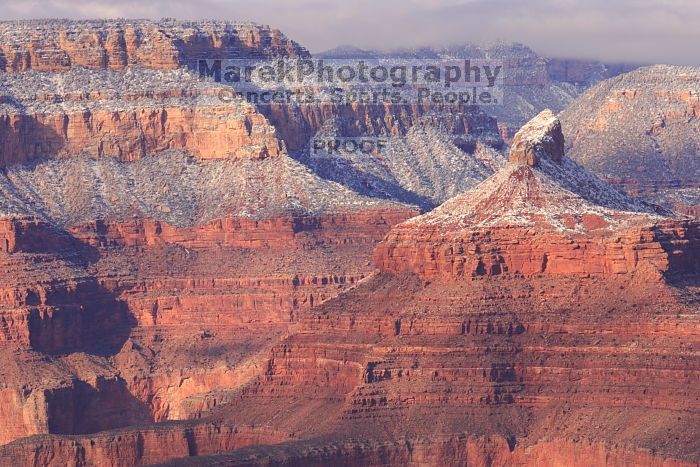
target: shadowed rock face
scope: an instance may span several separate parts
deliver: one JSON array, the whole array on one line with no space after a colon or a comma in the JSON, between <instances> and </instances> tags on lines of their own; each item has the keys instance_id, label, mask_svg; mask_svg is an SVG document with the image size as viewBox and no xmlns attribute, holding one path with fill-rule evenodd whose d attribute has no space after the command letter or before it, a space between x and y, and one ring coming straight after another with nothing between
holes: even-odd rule
<instances>
[{"instance_id":1,"label":"shadowed rock face","mask_svg":"<svg viewBox=\"0 0 700 467\"><path fill-rule=\"evenodd\" d=\"M309 180L297 179L289 186L281 173L265 175L277 184L262 197L243 192L244 199L268 202L251 217L235 201L208 222L195 217L179 227L160 219L124 215L130 210L112 210L84 193L67 190L59 210L36 208L52 206L50 180L30 175L35 188L20 192L8 181L5 202L34 214L27 216L7 215L0 223L0 276L0 340L2 409L6 429L0 430L0 442L5 443L24 436L47 433L78 434L139 423L196 417L197 411L217 403L219 396L209 399L207 393L239 387L264 368L264 351L298 320L299 309L320 304L341 291L354 286L373 272L370 252L391 226L417 213L408 206L363 199L332 185L314 193L314 184L323 182L304 170ZM176 194L170 201L185 210ZM339 200L328 201L335 189ZM312 193L323 196L319 199L308 199ZM301 201L286 197L294 192Z\"/></svg>"}]
</instances>

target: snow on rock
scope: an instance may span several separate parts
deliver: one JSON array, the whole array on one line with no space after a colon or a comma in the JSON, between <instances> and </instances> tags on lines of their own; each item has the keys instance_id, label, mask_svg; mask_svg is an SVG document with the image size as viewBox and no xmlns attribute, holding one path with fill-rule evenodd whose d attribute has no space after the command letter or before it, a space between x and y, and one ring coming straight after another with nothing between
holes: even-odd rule
<instances>
[{"instance_id":1,"label":"snow on rock","mask_svg":"<svg viewBox=\"0 0 700 467\"><path fill-rule=\"evenodd\" d=\"M560 123L551 110L547 109L539 114L524 126L515 136L510 151L509 162L522 165L536 166L541 158L545 157L555 162L560 162L564 154L564 138L562 132Z\"/></svg>"},{"instance_id":2,"label":"snow on rock","mask_svg":"<svg viewBox=\"0 0 700 467\"><path fill-rule=\"evenodd\" d=\"M498 150L483 142L483 135L455 134L433 116L426 116L409 128L404 135L380 137L386 144L386 148L375 154L350 153L342 149L329 154L327 150L317 151L308 150L298 153L296 157L321 177L338 182L359 193L376 198L387 199L417 205L426 210L431 209L452 197L481 182L505 164L505 158ZM332 138L342 136L333 120L328 120L315 138Z\"/></svg>"},{"instance_id":3,"label":"snow on rock","mask_svg":"<svg viewBox=\"0 0 700 467\"><path fill-rule=\"evenodd\" d=\"M667 214L657 207L632 198L610 186L563 155L563 139L559 122L550 110L545 110L522 128L516 135L507 166L475 187L451 199L431 212L406 222L413 224L443 225L461 229L500 226L517 226L580 232L586 231L590 222L582 222L583 217L598 219L597 228L603 227L609 231L634 225L650 224L663 218Z\"/></svg>"},{"instance_id":4,"label":"snow on rock","mask_svg":"<svg viewBox=\"0 0 700 467\"><path fill-rule=\"evenodd\" d=\"M63 227L85 223L97 219L123 220L135 216L161 220L178 227L187 227L226 217L268 218L283 215L313 215L359 211L381 207L407 209L405 205L361 196L336 183L321 179L301 164L286 156L261 160L198 160L178 151L170 151L133 162L121 162L113 158L93 158L86 156L49 160L32 166L21 165L11 166L0 178L0 213L17 215L30 215Z\"/></svg>"}]
</instances>

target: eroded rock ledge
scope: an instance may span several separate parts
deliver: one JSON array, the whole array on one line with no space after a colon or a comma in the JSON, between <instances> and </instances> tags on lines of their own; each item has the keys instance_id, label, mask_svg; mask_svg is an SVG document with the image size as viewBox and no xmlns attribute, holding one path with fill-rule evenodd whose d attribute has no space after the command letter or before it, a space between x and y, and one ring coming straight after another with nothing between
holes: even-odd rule
<instances>
[{"instance_id":1,"label":"eroded rock ledge","mask_svg":"<svg viewBox=\"0 0 700 467\"><path fill-rule=\"evenodd\" d=\"M605 274L632 273L639 270L654 271L658 274L693 273L699 271L700 230L697 222L665 212L653 206L636 201L609 187L563 156L564 144L559 121L546 110L525 126L515 137L508 166L471 190L450 200L432 212L405 222L395 227L374 253L378 267L390 273L415 272L425 277L456 277L515 273L527 275L542 274Z\"/></svg>"}]
</instances>

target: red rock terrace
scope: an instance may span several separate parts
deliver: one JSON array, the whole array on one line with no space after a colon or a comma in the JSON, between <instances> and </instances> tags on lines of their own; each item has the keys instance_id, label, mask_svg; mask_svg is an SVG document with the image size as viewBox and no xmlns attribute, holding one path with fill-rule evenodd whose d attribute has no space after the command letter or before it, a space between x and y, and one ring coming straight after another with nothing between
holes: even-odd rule
<instances>
[{"instance_id":1,"label":"red rock terrace","mask_svg":"<svg viewBox=\"0 0 700 467\"><path fill-rule=\"evenodd\" d=\"M510 273L527 275L546 274L594 274L631 273L643 269L663 274L695 272L698 267L698 224L682 217L673 217L659 208L632 199L605 184L564 156L564 141L559 122L550 111L545 111L523 127L514 139L507 167L470 190L452 199L433 211L396 226L375 253L380 269L390 272L416 272L427 278L453 277Z\"/></svg>"},{"instance_id":2,"label":"red rock terrace","mask_svg":"<svg viewBox=\"0 0 700 467\"><path fill-rule=\"evenodd\" d=\"M516 138L510 164L476 189L449 201L435 211L395 226L374 253L382 272L319 306L300 312L299 326L269 351L267 370L205 414L223 422L253 422L293 434L295 438L272 446L250 446L223 454L174 460L168 465L574 465L604 465L695 466L700 460L700 374L697 263L697 224L635 201L611 188L565 158L558 121L547 111L525 126ZM626 236L628 244L612 259L598 258L599 253L612 254L606 236ZM483 250L476 229L507 232L490 237L489 250ZM603 246L572 261L569 256L599 243ZM539 252L555 259L543 266ZM455 243L464 251L454 260ZM36 443L16 449L34 450Z\"/></svg>"},{"instance_id":3,"label":"red rock terrace","mask_svg":"<svg viewBox=\"0 0 700 467\"><path fill-rule=\"evenodd\" d=\"M0 23L0 159L0 445L31 435L78 435L134 425L196 418L199 405L208 403L208 394L237 388L263 369L268 349L298 320L298 310L319 304L374 273L370 252L391 226L418 213L414 206L366 197L320 177L289 156L273 125L251 105L222 104L216 97L222 86L199 81L181 65L200 54L243 57L307 54L305 50L269 28L225 23L83 22ZM289 435L237 425L174 425L157 432L153 442L202 433L210 448L200 445L198 453L208 453L252 443L286 440ZM74 462L51 454L35 463L59 465ZM181 447L187 456L196 444L185 440ZM126 436L138 444L143 435L137 430ZM116 450L128 448L118 442L108 441ZM164 456L178 455L176 450L165 450ZM151 462L141 456L134 463ZM3 450L0 465L9 457ZM11 456L20 466L23 458Z\"/></svg>"}]
</instances>

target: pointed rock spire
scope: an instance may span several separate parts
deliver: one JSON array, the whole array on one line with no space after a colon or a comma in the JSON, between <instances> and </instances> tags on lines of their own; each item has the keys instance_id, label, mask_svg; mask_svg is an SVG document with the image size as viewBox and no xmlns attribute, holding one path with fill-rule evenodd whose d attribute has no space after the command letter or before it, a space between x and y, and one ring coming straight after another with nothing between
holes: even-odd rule
<instances>
[{"instance_id":1,"label":"pointed rock spire","mask_svg":"<svg viewBox=\"0 0 700 467\"><path fill-rule=\"evenodd\" d=\"M564 155L564 139L559 120L550 109L546 109L531 120L517 132L514 138L509 157L509 163L519 165L527 165L533 167L537 166L540 159L545 157L556 162L560 162Z\"/></svg>"}]
</instances>

